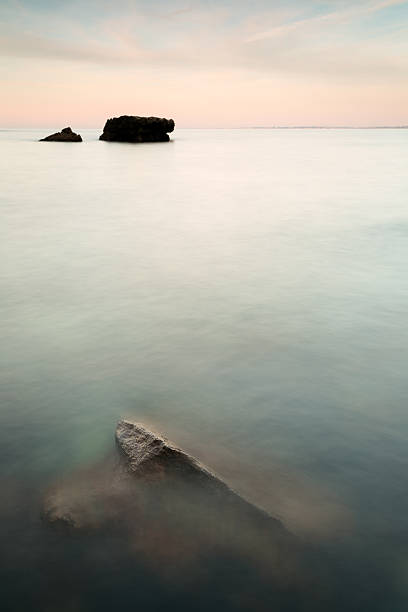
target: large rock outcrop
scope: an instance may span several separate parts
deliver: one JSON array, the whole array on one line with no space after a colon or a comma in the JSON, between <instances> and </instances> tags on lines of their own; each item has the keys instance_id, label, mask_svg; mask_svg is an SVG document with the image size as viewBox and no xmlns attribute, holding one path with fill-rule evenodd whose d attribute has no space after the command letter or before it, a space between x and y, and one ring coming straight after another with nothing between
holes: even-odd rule
<instances>
[{"instance_id":1,"label":"large rock outcrop","mask_svg":"<svg viewBox=\"0 0 408 612\"><path fill-rule=\"evenodd\" d=\"M103 133L100 137L100 140L134 143L151 142L167 142L171 139L168 134L174 130L175 124L173 120L164 118L131 116L124 115L119 117L108 119L104 127Z\"/></svg>"},{"instance_id":2,"label":"large rock outcrop","mask_svg":"<svg viewBox=\"0 0 408 612\"><path fill-rule=\"evenodd\" d=\"M65 142L82 142L82 138L80 134L74 133L70 127L66 127L59 132L55 133L44 138L39 140L42 141Z\"/></svg>"}]
</instances>

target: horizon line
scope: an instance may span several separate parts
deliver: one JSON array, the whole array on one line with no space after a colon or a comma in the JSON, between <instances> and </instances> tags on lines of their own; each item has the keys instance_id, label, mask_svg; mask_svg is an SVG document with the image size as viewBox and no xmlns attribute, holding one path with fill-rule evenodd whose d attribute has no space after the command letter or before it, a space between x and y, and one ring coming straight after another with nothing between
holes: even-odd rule
<instances>
[{"instance_id":1,"label":"horizon line","mask_svg":"<svg viewBox=\"0 0 408 612\"><path fill-rule=\"evenodd\" d=\"M221 129L225 130L232 129L266 129L270 130L287 129L360 129L368 130L381 129L408 129L408 124L404 124L400 125L359 125L355 126L351 125L281 125L227 126L182 126L177 129L200 129L204 130L217 129ZM23 130L31 130L56 129L55 125L41 126L0 126L0 131ZM101 129L100 126L83 126L77 125L75 129L81 129L85 130L90 129L94 130Z\"/></svg>"}]
</instances>

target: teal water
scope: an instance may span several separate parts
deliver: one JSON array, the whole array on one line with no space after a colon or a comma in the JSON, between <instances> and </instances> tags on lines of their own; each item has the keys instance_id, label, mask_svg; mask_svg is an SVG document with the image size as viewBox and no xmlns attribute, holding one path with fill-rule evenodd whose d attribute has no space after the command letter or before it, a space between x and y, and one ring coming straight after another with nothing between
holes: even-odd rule
<instances>
[{"instance_id":1,"label":"teal water","mask_svg":"<svg viewBox=\"0 0 408 612\"><path fill-rule=\"evenodd\" d=\"M25 538L36 532L36 548L41 548L39 509L41 492L62 475L102 457L111 448L115 420L125 415L155 427L203 461L244 496L281 519L292 532L322 550L349 555L367 577L370 567L384 584L384 599L372 602L372 610L405 610L408 600L408 419L407 408L408 213L407 130L176 130L172 143L135 145L98 142L96 130L82 130L83 144L39 143L35 141L54 130L0 130L0 281L1 387L0 442L3 526L8 534L22 528L16 517L22 508L30 508ZM353 609L355 584L344 584L346 608ZM27 572L23 554L14 565L13 576ZM370 591L370 581L359 580L361 589ZM11 564L6 550L4 567Z\"/></svg>"}]
</instances>

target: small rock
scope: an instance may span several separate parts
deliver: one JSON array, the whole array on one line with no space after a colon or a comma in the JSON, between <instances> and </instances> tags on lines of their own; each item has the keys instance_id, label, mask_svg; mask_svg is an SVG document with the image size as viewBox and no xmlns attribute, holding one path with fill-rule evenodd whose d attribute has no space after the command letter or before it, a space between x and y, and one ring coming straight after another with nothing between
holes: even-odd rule
<instances>
[{"instance_id":1,"label":"small rock","mask_svg":"<svg viewBox=\"0 0 408 612\"><path fill-rule=\"evenodd\" d=\"M39 140L42 141L67 142L82 142L82 138L81 135L74 133L70 127L66 127L59 132L55 133L44 138Z\"/></svg>"}]
</instances>

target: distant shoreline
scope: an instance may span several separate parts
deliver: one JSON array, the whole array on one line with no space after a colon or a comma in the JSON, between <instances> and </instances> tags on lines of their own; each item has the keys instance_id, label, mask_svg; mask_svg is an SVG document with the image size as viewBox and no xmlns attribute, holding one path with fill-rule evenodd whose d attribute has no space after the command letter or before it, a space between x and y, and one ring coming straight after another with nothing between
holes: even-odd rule
<instances>
[{"instance_id":1,"label":"distant shoreline","mask_svg":"<svg viewBox=\"0 0 408 612\"><path fill-rule=\"evenodd\" d=\"M239 128L242 129L362 129L366 130L383 129L408 129L408 125L404 125L400 126L253 126L249 128Z\"/></svg>"},{"instance_id":2,"label":"distant shoreline","mask_svg":"<svg viewBox=\"0 0 408 612\"><path fill-rule=\"evenodd\" d=\"M225 127L201 127L197 126L193 127L180 127L177 129L189 129L212 130L284 130L346 130L383 130L408 129L408 125L386 126L304 126L247 126ZM19 130L36 131L41 130L54 129L54 126L26 127L0 127L0 131L10 131ZM94 127L88 127L78 126L78 129L85 130L95 130L100 129L98 126Z\"/></svg>"}]
</instances>

